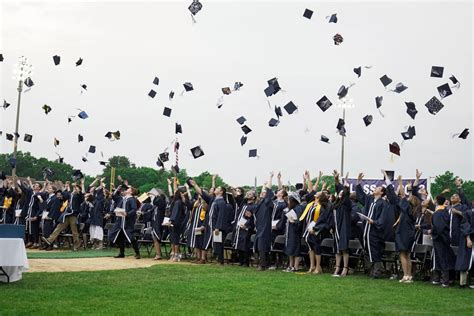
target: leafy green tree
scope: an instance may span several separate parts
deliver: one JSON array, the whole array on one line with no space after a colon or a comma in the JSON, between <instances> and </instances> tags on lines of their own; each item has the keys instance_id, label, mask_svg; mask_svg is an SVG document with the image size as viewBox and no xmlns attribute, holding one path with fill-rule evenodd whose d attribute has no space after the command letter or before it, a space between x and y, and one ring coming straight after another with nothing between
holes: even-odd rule
<instances>
[{"instance_id":1,"label":"leafy green tree","mask_svg":"<svg viewBox=\"0 0 474 316\"><path fill-rule=\"evenodd\" d=\"M456 177L451 171L446 171L444 174L436 176L435 180L431 183L430 190L431 196L435 197L440 194L446 189L449 189L451 194L457 191L457 189L454 183ZM462 187L467 197L470 201L474 201L474 181L463 181Z\"/></svg>"}]
</instances>

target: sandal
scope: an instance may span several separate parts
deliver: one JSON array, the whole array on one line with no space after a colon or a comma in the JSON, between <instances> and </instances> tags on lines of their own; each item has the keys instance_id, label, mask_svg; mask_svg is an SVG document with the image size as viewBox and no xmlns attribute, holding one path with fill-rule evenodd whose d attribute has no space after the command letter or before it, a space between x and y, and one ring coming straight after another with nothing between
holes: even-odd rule
<instances>
[{"instance_id":1,"label":"sandal","mask_svg":"<svg viewBox=\"0 0 474 316\"><path fill-rule=\"evenodd\" d=\"M334 273L331 275L334 277L338 277L340 276L339 274L339 270L340 268L341 267L337 266L336 265Z\"/></svg>"},{"instance_id":2,"label":"sandal","mask_svg":"<svg viewBox=\"0 0 474 316\"><path fill-rule=\"evenodd\" d=\"M317 268L311 268L305 273L309 274L313 273L316 269Z\"/></svg>"},{"instance_id":3,"label":"sandal","mask_svg":"<svg viewBox=\"0 0 474 316\"><path fill-rule=\"evenodd\" d=\"M156 256L152 259L155 260L160 260L163 259L159 256Z\"/></svg>"},{"instance_id":4,"label":"sandal","mask_svg":"<svg viewBox=\"0 0 474 316\"><path fill-rule=\"evenodd\" d=\"M347 276L349 271L349 268L348 267L344 267L342 271L340 276L343 277Z\"/></svg>"}]
</instances>

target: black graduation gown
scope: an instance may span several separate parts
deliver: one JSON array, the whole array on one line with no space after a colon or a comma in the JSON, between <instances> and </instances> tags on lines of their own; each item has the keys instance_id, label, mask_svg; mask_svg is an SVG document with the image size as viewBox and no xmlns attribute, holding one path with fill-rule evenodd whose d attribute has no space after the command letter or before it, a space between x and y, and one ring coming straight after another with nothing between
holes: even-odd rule
<instances>
[{"instance_id":1,"label":"black graduation gown","mask_svg":"<svg viewBox=\"0 0 474 316\"><path fill-rule=\"evenodd\" d=\"M131 196L125 197L116 196L117 201L116 206L125 209L127 214L124 219L124 217L117 216L113 227L108 232L108 240L115 243L120 231L122 231L130 244L133 237L134 225L136 221L137 202L135 198Z\"/></svg>"},{"instance_id":2,"label":"black graduation gown","mask_svg":"<svg viewBox=\"0 0 474 316\"><path fill-rule=\"evenodd\" d=\"M267 252L271 251L272 237L272 218L273 204L272 199L274 195L273 191L267 188L265 198L260 201L254 209L254 215L256 234L254 244L254 248L256 252L262 251Z\"/></svg>"},{"instance_id":3,"label":"black graduation gown","mask_svg":"<svg viewBox=\"0 0 474 316\"><path fill-rule=\"evenodd\" d=\"M105 214L106 210L105 209L105 197L103 188L98 187L95 191L94 194L95 198L94 200L93 207L90 211L90 225L93 225L103 227L103 218Z\"/></svg>"},{"instance_id":4,"label":"black graduation gown","mask_svg":"<svg viewBox=\"0 0 474 316\"><path fill-rule=\"evenodd\" d=\"M357 214L358 212L362 213L363 211L359 205L358 203L351 201L351 239L358 239L363 243L362 239L364 226L362 221L360 219L359 215Z\"/></svg>"},{"instance_id":5,"label":"black graduation gown","mask_svg":"<svg viewBox=\"0 0 474 316\"><path fill-rule=\"evenodd\" d=\"M458 252L455 265L455 270L464 272L472 270L474 261L474 247L468 248L467 243L466 237L470 236L470 240L474 242L474 211L471 209L465 211L461 224L461 235L459 243Z\"/></svg>"},{"instance_id":6,"label":"black graduation gown","mask_svg":"<svg viewBox=\"0 0 474 316\"><path fill-rule=\"evenodd\" d=\"M463 217L457 214L453 213L450 208L450 211L449 209L450 219L450 233L451 245L454 246L458 246L459 244L460 238L462 237L461 230L461 224ZM458 205L453 205L451 208L453 208L463 213L470 209L466 206L462 204L456 204Z\"/></svg>"},{"instance_id":7,"label":"black graduation gown","mask_svg":"<svg viewBox=\"0 0 474 316\"><path fill-rule=\"evenodd\" d=\"M205 203L196 201L194 205L193 210L191 213L191 219L188 231L187 238L187 244L189 248L203 249L204 237L204 231L200 230L204 226L205 218L201 220L201 212L206 212L205 207L204 209ZM200 233L195 232L199 228Z\"/></svg>"},{"instance_id":8,"label":"black graduation gown","mask_svg":"<svg viewBox=\"0 0 474 316\"><path fill-rule=\"evenodd\" d=\"M272 222L277 220L279 221L281 220L284 209L287 207L287 203L284 201L280 201L277 200L273 201L273 205L274 203L272 214ZM277 229L273 229L273 226L272 228L272 244L278 234L279 235L283 235L284 233L284 228ZM276 227L280 227L279 223L277 223Z\"/></svg>"},{"instance_id":9,"label":"black graduation gown","mask_svg":"<svg viewBox=\"0 0 474 316\"><path fill-rule=\"evenodd\" d=\"M206 202L210 207L209 212L206 212L206 216L208 216L205 221L206 226L205 235L205 240L204 244L206 250L212 247L213 237L213 231L217 229L223 232L222 238L225 239L226 238L225 233L229 232L233 229L231 223L233 219L231 209L227 208L227 204L223 197L212 197L203 191L201 195ZM226 214L230 214L227 217Z\"/></svg>"},{"instance_id":10,"label":"black graduation gown","mask_svg":"<svg viewBox=\"0 0 474 316\"><path fill-rule=\"evenodd\" d=\"M170 240L171 244L175 245L179 244L181 240L181 236L183 232L183 228L184 228L183 224L185 221L187 207L186 203L179 199L174 201L171 210L170 222L172 223L170 234Z\"/></svg>"},{"instance_id":11,"label":"black graduation gown","mask_svg":"<svg viewBox=\"0 0 474 316\"><path fill-rule=\"evenodd\" d=\"M251 204L245 204L239 207L237 212L238 214L235 224L234 240L233 245L234 249L242 251L249 251L251 248L251 236L254 230L254 216L247 217L244 212L248 211L252 212L251 209L255 205ZM245 221L244 228L240 227L239 223L243 218Z\"/></svg>"},{"instance_id":12,"label":"black graduation gown","mask_svg":"<svg viewBox=\"0 0 474 316\"><path fill-rule=\"evenodd\" d=\"M342 251L347 251L349 247L349 242L351 238L352 208L352 204L350 198L350 193L348 188L343 188L343 193L342 200L337 204L333 210L334 228L333 230L335 250L336 253L340 253Z\"/></svg>"},{"instance_id":13,"label":"black graduation gown","mask_svg":"<svg viewBox=\"0 0 474 316\"><path fill-rule=\"evenodd\" d=\"M302 223L298 220L304 210L300 205L299 205L294 208L295 214L296 212L297 218L294 223L290 223L290 221L286 220L285 241L284 253L288 256L299 256L300 254L301 241L302 229ZM285 209L284 213L289 212L289 209Z\"/></svg>"},{"instance_id":14,"label":"black graduation gown","mask_svg":"<svg viewBox=\"0 0 474 316\"><path fill-rule=\"evenodd\" d=\"M364 247L367 251L371 263L381 262L384 245L384 223L382 214L388 203L381 198L375 200L373 196L365 194L360 183L356 187L356 192L358 200L364 207L364 214L373 220L374 224L370 224L365 220L363 235Z\"/></svg>"},{"instance_id":15,"label":"black graduation gown","mask_svg":"<svg viewBox=\"0 0 474 316\"><path fill-rule=\"evenodd\" d=\"M433 243L433 270L440 271L447 271L452 269L451 263L453 258L454 254L450 246L450 238L449 234L450 230L449 226L450 222L450 217L449 213L447 209L439 209L434 212L432 219L432 227L431 232Z\"/></svg>"},{"instance_id":16,"label":"black graduation gown","mask_svg":"<svg viewBox=\"0 0 474 316\"><path fill-rule=\"evenodd\" d=\"M321 252L321 248L320 245L321 241L320 232L317 236L314 234L310 234L308 227L313 221L314 215L318 204L312 201L312 204L310 203L301 210L303 214L307 206L309 207L308 211L304 219L301 220L302 224L301 223L302 233L302 237L305 241L309 249L315 251L318 256ZM320 215L327 216L327 212L321 206L320 211ZM319 221L319 216L318 219Z\"/></svg>"},{"instance_id":17,"label":"black graduation gown","mask_svg":"<svg viewBox=\"0 0 474 316\"><path fill-rule=\"evenodd\" d=\"M78 193L72 192L74 193L71 193L67 191L63 191L63 198L68 201L68 205L64 211L60 216L58 220L60 222L64 222L66 217L69 216L78 216L80 212L81 208L82 207L80 207L84 199L83 194L82 192Z\"/></svg>"}]
</instances>

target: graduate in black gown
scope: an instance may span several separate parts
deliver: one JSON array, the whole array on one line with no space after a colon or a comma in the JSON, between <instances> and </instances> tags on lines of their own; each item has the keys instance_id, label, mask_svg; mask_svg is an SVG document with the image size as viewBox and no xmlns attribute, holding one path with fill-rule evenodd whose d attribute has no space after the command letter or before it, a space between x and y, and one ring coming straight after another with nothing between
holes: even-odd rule
<instances>
[{"instance_id":1,"label":"graduate in black gown","mask_svg":"<svg viewBox=\"0 0 474 316\"><path fill-rule=\"evenodd\" d=\"M284 213L287 218L286 222L285 237L285 243L284 252L289 258L289 262L286 272L294 272L299 270L299 262L296 258L300 256L300 252L302 229L302 224L299 219L304 209L300 206L301 200L299 194L293 191L288 197L288 208L284 210ZM295 212L296 218L288 215L292 213L291 211Z\"/></svg>"},{"instance_id":2,"label":"graduate in black gown","mask_svg":"<svg viewBox=\"0 0 474 316\"><path fill-rule=\"evenodd\" d=\"M46 202L47 205L45 210L47 213L43 220L43 235L46 239L51 235L53 231L57 221L60 215L60 209L62 202L62 191L57 189L58 188L50 183L47 187L48 196Z\"/></svg>"},{"instance_id":3,"label":"graduate in black gown","mask_svg":"<svg viewBox=\"0 0 474 316\"><path fill-rule=\"evenodd\" d=\"M30 179L28 176L27 181L29 182L29 186L23 186L21 191L27 192L27 196L29 197L29 200L27 208L26 223L26 230L28 234L28 242L25 247L28 248L39 248L39 238L41 216L40 207L41 203L44 201L41 194L42 185L39 183L32 184Z\"/></svg>"},{"instance_id":4,"label":"graduate in black gown","mask_svg":"<svg viewBox=\"0 0 474 316\"><path fill-rule=\"evenodd\" d=\"M246 193L245 197L244 202L238 209L237 214L238 214L235 222L235 229L233 239L233 248L238 251L239 266L250 266L251 244L251 236L253 232L255 227L254 222L254 218L252 210L256 208L256 199L257 201L256 191L251 190Z\"/></svg>"},{"instance_id":5,"label":"graduate in black gown","mask_svg":"<svg viewBox=\"0 0 474 316\"><path fill-rule=\"evenodd\" d=\"M280 220L281 220L284 209L287 208L287 202L288 194L286 190L283 186L281 180L281 172L277 173L278 186L278 190L276 194L276 198L273 202L272 221L272 251L273 249L273 245L277 236L284 235L284 225L280 225ZM280 253L271 251L270 255L270 259L274 265L269 269L275 269L282 265L283 259Z\"/></svg>"},{"instance_id":6,"label":"graduate in black gown","mask_svg":"<svg viewBox=\"0 0 474 316\"><path fill-rule=\"evenodd\" d=\"M192 263L203 264L206 262L206 253L204 245L205 243L205 231L206 229L205 224L206 214L208 207L204 200L198 195L193 205L192 210L190 214L190 228L188 232L187 243L190 248L194 249L195 253L195 259Z\"/></svg>"},{"instance_id":7,"label":"graduate in black gown","mask_svg":"<svg viewBox=\"0 0 474 316\"><path fill-rule=\"evenodd\" d=\"M161 242L163 238L163 225L162 225L165 215L167 204L167 198L162 190L158 189L156 196L153 192L148 193L152 199L152 203L153 207L144 213L144 217L145 221L150 221L152 229L152 236L155 250L156 254L153 260L161 260Z\"/></svg>"},{"instance_id":8,"label":"graduate in black gown","mask_svg":"<svg viewBox=\"0 0 474 316\"><path fill-rule=\"evenodd\" d=\"M467 285L467 275L469 271L473 271L474 263L474 249L473 245L474 237L474 210L471 208L464 211L462 220L461 225L461 238L459 244L458 252L455 265L455 270L460 273L460 286L463 287Z\"/></svg>"},{"instance_id":9,"label":"graduate in black gown","mask_svg":"<svg viewBox=\"0 0 474 316\"><path fill-rule=\"evenodd\" d=\"M450 211L450 230L451 246L459 246L460 241L463 237L461 233L461 222L463 218L462 214L467 211L471 209L468 201L462 188L462 181L460 178L456 178L454 183L457 188L457 192L452 195L450 199L451 204ZM458 212L453 211L457 210Z\"/></svg>"},{"instance_id":10,"label":"graduate in black gown","mask_svg":"<svg viewBox=\"0 0 474 316\"><path fill-rule=\"evenodd\" d=\"M171 203L170 229L170 240L172 247L172 254L170 258L171 261L180 261L181 257L180 248L180 244L182 233L183 235L184 224L186 220L186 215L188 207L186 187L180 185L174 194L173 199Z\"/></svg>"}]
</instances>

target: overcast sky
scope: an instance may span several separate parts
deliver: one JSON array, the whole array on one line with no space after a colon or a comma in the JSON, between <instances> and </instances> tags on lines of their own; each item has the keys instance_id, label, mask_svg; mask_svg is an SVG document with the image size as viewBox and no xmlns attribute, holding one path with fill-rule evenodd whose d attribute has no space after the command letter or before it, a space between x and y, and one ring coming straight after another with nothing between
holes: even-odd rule
<instances>
[{"instance_id":1,"label":"overcast sky","mask_svg":"<svg viewBox=\"0 0 474 316\"><path fill-rule=\"evenodd\" d=\"M369 177L379 177L381 167L411 178L418 167L428 177L450 170L464 178L473 178L473 147L472 134L465 140L451 137L465 128L472 128L473 114L472 49L472 2L336 2L202 1L204 9L195 16L197 23L193 24L188 9L189 2L40 2L0 1L0 51L5 59L0 65L0 100L5 99L12 104L7 110L0 110L2 135L0 145L1 153L13 152L13 144L5 139L5 132L13 133L15 126L17 83L11 78L13 65L21 54L27 56L35 68L33 76L35 87L22 95L20 133L34 134L32 143L19 142L19 149L54 160L58 152L67 162L91 175L101 172L99 161L117 155L125 155L138 165L154 167L158 155L175 140L174 125L178 121L183 127L183 134L177 136L181 145L179 165L194 176L205 170L219 174L232 185L252 184L256 175L261 183L267 179L269 170L282 171L284 181L299 182L304 169L309 169L315 177L319 169L326 173L340 166L341 137L336 133L336 125L343 112L334 105L324 113L315 104L325 94L335 105L339 86L356 83L348 92L356 107L346 112L346 169L354 176L361 170ZM274 116L263 91L272 77L277 77L283 90L269 99L271 105L283 106L291 100L299 107L298 112L290 116L285 113L278 127L268 127L268 120ZM455 75L462 85L441 102L446 106L435 116L428 112L425 103L434 96L439 97L436 87L448 82L451 75ZM416 127L416 137L403 143L400 157L390 155L388 148L390 142L402 143L401 132L414 123ZM409 88L400 94L387 91L378 79L385 74L394 80L390 88L402 81ZM244 83L243 89L226 96L221 110L215 105L223 87L232 86L236 80ZM247 118L247 124L252 130L244 147L240 145L241 129L236 120L241 114ZM418 113L414 121L405 113L408 100L416 104ZM445 66L443 78L430 78L432 65ZM67 117L78 113L78 107L91 116L85 120L75 119L68 125ZM106 132L120 130L122 135L120 141L110 142L104 136ZM202 145L206 156L193 160L190 148ZM97 153L88 155L88 163L81 162L90 145L97 145ZM376 109L374 97L384 96L381 116ZM182 94L183 82L191 82L196 90ZM332 37L338 32L345 38L341 45L335 46ZM375 121L365 128L362 117L372 114ZM369 65L371 69L362 68L362 76L358 79L352 68ZM305 7L314 11L311 21L302 17ZM328 23L327 16L337 12L338 24ZM248 150L257 148L259 158L248 158ZM161 115L165 106L172 108L171 118ZM54 66L52 55L61 55L61 65ZM53 110L46 116L41 108L46 103ZM330 138L330 145L319 141L322 133ZM154 99L147 96L150 88L158 92ZM171 89L176 93L172 103L167 98ZM78 68L74 64L80 56L85 61ZM62 141L56 149L52 144L55 137ZM84 142L77 143L77 133L84 135ZM87 92L81 94L80 84L87 84ZM158 87L151 84L156 75L160 80Z\"/></svg>"}]
</instances>

